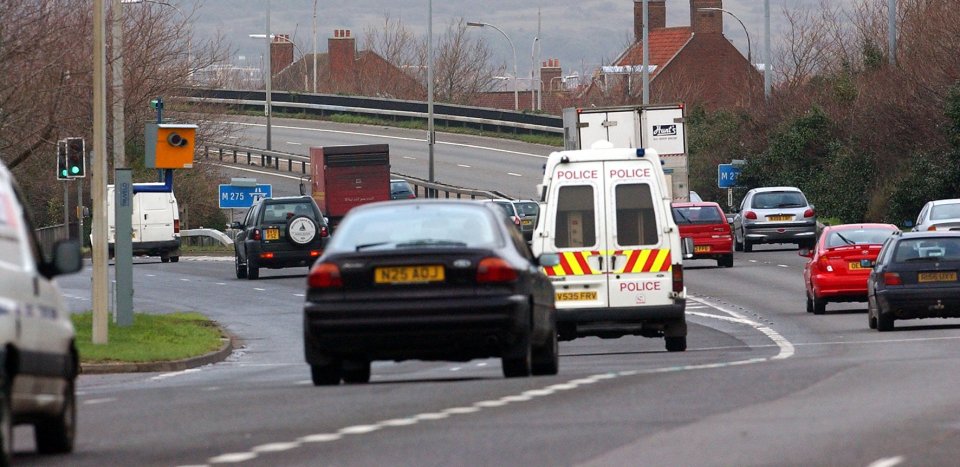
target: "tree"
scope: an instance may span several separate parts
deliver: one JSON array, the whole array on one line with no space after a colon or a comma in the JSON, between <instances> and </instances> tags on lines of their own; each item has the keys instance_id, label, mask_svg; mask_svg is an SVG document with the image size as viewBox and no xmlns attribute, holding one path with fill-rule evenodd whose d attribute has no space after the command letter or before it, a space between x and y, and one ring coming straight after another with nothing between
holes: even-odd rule
<instances>
[{"instance_id":1,"label":"tree","mask_svg":"<svg viewBox=\"0 0 960 467\"><path fill-rule=\"evenodd\" d=\"M493 77L503 72L504 66L494 67L490 64L492 53L483 38L474 38L467 34L466 22L460 18L451 22L435 47L434 76L435 96L440 101L457 104L472 104L479 93L492 91L495 83ZM426 57L426 51L423 47L421 56Z\"/></svg>"}]
</instances>

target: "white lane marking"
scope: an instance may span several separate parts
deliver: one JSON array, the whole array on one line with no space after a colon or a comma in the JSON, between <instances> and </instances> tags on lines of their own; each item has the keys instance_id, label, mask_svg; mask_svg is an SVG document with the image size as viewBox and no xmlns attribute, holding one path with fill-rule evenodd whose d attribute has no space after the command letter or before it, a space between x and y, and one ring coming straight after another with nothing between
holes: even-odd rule
<instances>
[{"instance_id":1,"label":"white lane marking","mask_svg":"<svg viewBox=\"0 0 960 467\"><path fill-rule=\"evenodd\" d=\"M522 175L520 174L510 172L506 173L511 176L520 177L522 177Z\"/></svg>"},{"instance_id":2,"label":"white lane marking","mask_svg":"<svg viewBox=\"0 0 960 467\"><path fill-rule=\"evenodd\" d=\"M84 405L93 405L106 403L116 401L117 399L113 397L108 397L106 398L91 399L83 402Z\"/></svg>"},{"instance_id":3,"label":"white lane marking","mask_svg":"<svg viewBox=\"0 0 960 467\"><path fill-rule=\"evenodd\" d=\"M404 159L415 160L417 159L415 157L407 156L402 156Z\"/></svg>"},{"instance_id":4,"label":"white lane marking","mask_svg":"<svg viewBox=\"0 0 960 467\"><path fill-rule=\"evenodd\" d=\"M220 387L216 386L212 386L208 387L202 388L203 391L213 392L214 391L220 390Z\"/></svg>"},{"instance_id":5,"label":"white lane marking","mask_svg":"<svg viewBox=\"0 0 960 467\"><path fill-rule=\"evenodd\" d=\"M156 277L156 275L152 274L146 274L147 277Z\"/></svg>"},{"instance_id":6,"label":"white lane marking","mask_svg":"<svg viewBox=\"0 0 960 467\"><path fill-rule=\"evenodd\" d=\"M779 349L779 353L773 357L747 359L729 362L656 368L645 370L632 370L615 373L603 373L575 379L559 384L554 384L543 388L527 390L519 394L508 395L495 400L478 401L470 406L461 406L449 408L438 412L423 413L408 417L385 420L369 425L358 425L341 428L335 433L325 433L303 436L290 443L279 442L260 446L286 446L299 443L297 447L303 443L336 441L344 435L356 435L369 433L389 427L400 427L413 425L423 422L447 419L452 415L469 414L479 412L484 409L501 407L514 403L524 402L553 395L560 391L566 391L608 380L633 376L706 369L712 369L759 363L788 358L794 354L794 346L774 330L762 324L750 320L741 314L696 297L688 296L689 300L710 306L731 316L727 317L702 313L693 313L699 316L727 320L749 325L770 338ZM251 452L226 454L208 459L209 463L226 462L222 459L235 458L239 462L257 457L256 447Z\"/></svg>"},{"instance_id":7,"label":"white lane marking","mask_svg":"<svg viewBox=\"0 0 960 467\"><path fill-rule=\"evenodd\" d=\"M256 458L257 454L253 452L242 452L240 453L233 453L225 454L211 458L208 462L211 463L233 463L242 462Z\"/></svg>"},{"instance_id":8,"label":"white lane marking","mask_svg":"<svg viewBox=\"0 0 960 467\"><path fill-rule=\"evenodd\" d=\"M282 452L300 447L301 443L297 442L286 442L284 443L270 443L254 447L251 451L257 453Z\"/></svg>"},{"instance_id":9,"label":"white lane marking","mask_svg":"<svg viewBox=\"0 0 960 467\"><path fill-rule=\"evenodd\" d=\"M302 143L296 142L291 142L289 141L285 144L300 146L298 145L302 145Z\"/></svg>"},{"instance_id":10,"label":"white lane marking","mask_svg":"<svg viewBox=\"0 0 960 467\"><path fill-rule=\"evenodd\" d=\"M471 168L471 166L463 164L457 164L458 167L467 168Z\"/></svg>"},{"instance_id":11,"label":"white lane marking","mask_svg":"<svg viewBox=\"0 0 960 467\"><path fill-rule=\"evenodd\" d=\"M170 378L174 377L194 373L202 371L196 368L189 369L180 371L161 374L150 378L151 381L159 381Z\"/></svg>"},{"instance_id":12,"label":"white lane marking","mask_svg":"<svg viewBox=\"0 0 960 467\"><path fill-rule=\"evenodd\" d=\"M779 264L776 266L784 268L789 268L789 266L787 265Z\"/></svg>"},{"instance_id":13,"label":"white lane marking","mask_svg":"<svg viewBox=\"0 0 960 467\"><path fill-rule=\"evenodd\" d=\"M718 315L708 313L696 312L687 312L688 315L692 315L704 317L742 324L752 325L754 322L750 321L750 320Z\"/></svg>"},{"instance_id":14,"label":"white lane marking","mask_svg":"<svg viewBox=\"0 0 960 467\"><path fill-rule=\"evenodd\" d=\"M221 285L222 286L227 284L219 282L214 284L219 285Z\"/></svg>"},{"instance_id":15,"label":"white lane marking","mask_svg":"<svg viewBox=\"0 0 960 467\"><path fill-rule=\"evenodd\" d=\"M188 278L181 278L180 280L185 282L189 282L191 280Z\"/></svg>"},{"instance_id":16,"label":"white lane marking","mask_svg":"<svg viewBox=\"0 0 960 467\"><path fill-rule=\"evenodd\" d=\"M293 295L297 297L305 297L305 294L299 293L294 293Z\"/></svg>"},{"instance_id":17,"label":"white lane marking","mask_svg":"<svg viewBox=\"0 0 960 467\"><path fill-rule=\"evenodd\" d=\"M904 460L904 456L898 456L894 457L880 459L872 463L867 467L892 467L901 464Z\"/></svg>"},{"instance_id":18,"label":"white lane marking","mask_svg":"<svg viewBox=\"0 0 960 467\"><path fill-rule=\"evenodd\" d=\"M752 263L756 263L759 261L755 260L747 260Z\"/></svg>"},{"instance_id":19,"label":"white lane marking","mask_svg":"<svg viewBox=\"0 0 960 467\"><path fill-rule=\"evenodd\" d=\"M375 138L392 139L398 140L426 142L425 138L415 138L364 133L349 131L301 127L272 125L273 128L294 129L294 130L356 135ZM436 145L444 145L491 151L544 159L549 157L540 155L509 150L493 148L469 144L448 142L436 141ZM267 125L263 124L244 122L225 122L228 124L257 127L264 127Z\"/></svg>"},{"instance_id":20,"label":"white lane marking","mask_svg":"<svg viewBox=\"0 0 960 467\"><path fill-rule=\"evenodd\" d=\"M461 367L454 367L450 368L450 371L457 372L455 371L459 371L463 368Z\"/></svg>"},{"instance_id":21,"label":"white lane marking","mask_svg":"<svg viewBox=\"0 0 960 467\"><path fill-rule=\"evenodd\" d=\"M266 289L264 288L260 288L254 287L253 290L260 291L266 291Z\"/></svg>"}]
</instances>

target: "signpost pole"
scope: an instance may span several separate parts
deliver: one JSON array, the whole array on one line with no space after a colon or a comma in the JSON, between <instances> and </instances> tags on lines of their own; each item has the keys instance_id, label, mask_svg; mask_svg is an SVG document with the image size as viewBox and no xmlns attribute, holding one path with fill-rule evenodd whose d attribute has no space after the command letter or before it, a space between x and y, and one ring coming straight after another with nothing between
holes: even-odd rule
<instances>
[{"instance_id":1,"label":"signpost pole","mask_svg":"<svg viewBox=\"0 0 960 467\"><path fill-rule=\"evenodd\" d=\"M115 229L114 248L116 291L115 295L116 303L116 325L125 327L133 324L132 252L132 207L133 197L131 168L116 168L114 177Z\"/></svg>"}]
</instances>

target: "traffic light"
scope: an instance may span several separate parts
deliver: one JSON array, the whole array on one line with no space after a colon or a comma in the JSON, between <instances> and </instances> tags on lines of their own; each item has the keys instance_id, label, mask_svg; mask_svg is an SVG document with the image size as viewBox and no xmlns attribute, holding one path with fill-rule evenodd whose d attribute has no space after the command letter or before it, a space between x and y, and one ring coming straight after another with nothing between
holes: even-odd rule
<instances>
[{"instance_id":1,"label":"traffic light","mask_svg":"<svg viewBox=\"0 0 960 467\"><path fill-rule=\"evenodd\" d=\"M67 177L72 178L85 178L85 142L83 138L66 138L66 159Z\"/></svg>"},{"instance_id":2,"label":"traffic light","mask_svg":"<svg viewBox=\"0 0 960 467\"><path fill-rule=\"evenodd\" d=\"M160 169L173 169L192 168L194 157L197 125L189 124L161 124L147 123L145 127L145 167Z\"/></svg>"},{"instance_id":3,"label":"traffic light","mask_svg":"<svg viewBox=\"0 0 960 467\"><path fill-rule=\"evenodd\" d=\"M57 156L56 171L58 180L65 180L69 179L67 165L67 147L66 140L59 140L57 143Z\"/></svg>"}]
</instances>

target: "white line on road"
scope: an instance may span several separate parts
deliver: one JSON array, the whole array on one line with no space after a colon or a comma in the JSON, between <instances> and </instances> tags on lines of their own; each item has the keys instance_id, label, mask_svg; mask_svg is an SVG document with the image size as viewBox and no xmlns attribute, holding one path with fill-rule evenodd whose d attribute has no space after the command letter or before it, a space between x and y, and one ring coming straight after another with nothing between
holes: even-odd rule
<instances>
[{"instance_id":1,"label":"white line on road","mask_svg":"<svg viewBox=\"0 0 960 467\"><path fill-rule=\"evenodd\" d=\"M118 399L111 397L107 397L109 398L103 398L93 399L87 400L82 403L85 405L93 405L106 403L115 401Z\"/></svg>"},{"instance_id":2,"label":"white line on road","mask_svg":"<svg viewBox=\"0 0 960 467\"><path fill-rule=\"evenodd\" d=\"M266 289L264 288L260 288L254 287L253 290L260 291L266 291Z\"/></svg>"},{"instance_id":3,"label":"white line on road","mask_svg":"<svg viewBox=\"0 0 960 467\"><path fill-rule=\"evenodd\" d=\"M888 458L880 459L872 463L867 467L892 467L901 464L904 460L903 456L897 456Z\"/></svg>"},{"instance_id":4,"label":"white line on road","mask_svg":"<svg viewBox=\"0 0 960 467\"><path fill-rule=\"evenodd\" d=\"M407 156L402 156L404 159L415 160L417 159L415 157Z\"/></svg>"},{"instance_id":5,"label":"white line on road","mask_svg":"<svg viewBox=\"0 0 960 467\"><path fill-rule=\"evenodd\" d=\"M299 293L294 293L293 295L297 297L305 297L305 294Z\"/></svg>"},{"instance_id":6,"label":"white line on road","mask_svg":"<svg viewBox=\"0 0 960 467\"><path fill-rule=\"evenodd\" d=\"M289 142L289 141L285 143L291 145L298 145L296 146L302 145L302 143L296 142Z\"/></svg>"},{"instance_id":7,"label":"white line on road","mask_svg":"<svg viewBox=\"0 0 960 467\"><path fill-rule=\"evenodd\" d=\"M188 278L181 278L180 280L185 282L189 282L191 280Z\"/></svg>"},{"instance_id":8,"label":"white line on road","mask_svg":"<svg viewBox=\"0 0 960 467\"><path fill-rule=\"evenodd\" d=\"M520 177L522 177L522 175L520 174L510 172L506 173L511 176Z\"/></svg>"},{"instance_id":9,"label":"white line on road","mask_svg":"<svg viewBox=\"0 0 960 467\"><path fill-rule=\"evenodd\" d=\"M300 177L287 175L281 173L275 172L269 172L260 170L250 169L245 167L227 164L223 164L212 162L208 162L207 165L217 166L239 171L248 172L289 179L300 180Z\"/></svg>"},{"instance_id":10,"label":"white line on road","mask_svg":"<svg viewBox=\"0 0 960 467\"><path fill-rule=\"evenodd\" d=\"M789 266L787 265L779 264L776 266L784 268L789 268Z\"/></svg>"},{"instance_id":11,"label":"white line on road","mask_svg":"<svg viewBox=\"0 0 960 467\"><path fill-rule=\"evenodd\" d=\"M151 381L159 381L170 378L187 374L194 373L202 371L198 368L194 368L180 371L161 374L150 378Z\"/></svg>"},{"instance_id":12,"label":"white line on road","mask_svg":"<svg viewBox=\"0 0 960 467\"><path fill-rule=\"evenodd\" d=\"M457 164L458 167L467 168L471 168L471 166L463 164Z\"/></svg>"}]
</instances>

